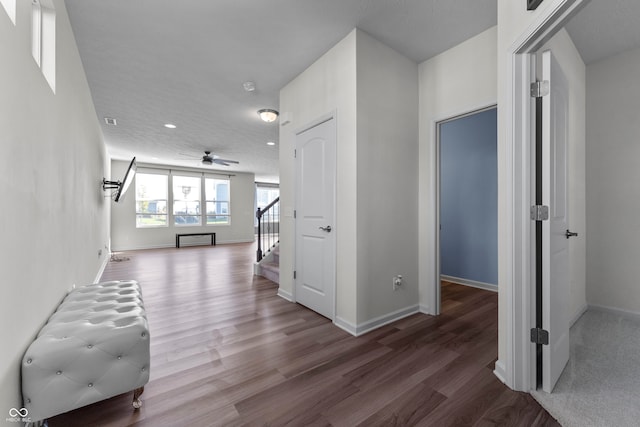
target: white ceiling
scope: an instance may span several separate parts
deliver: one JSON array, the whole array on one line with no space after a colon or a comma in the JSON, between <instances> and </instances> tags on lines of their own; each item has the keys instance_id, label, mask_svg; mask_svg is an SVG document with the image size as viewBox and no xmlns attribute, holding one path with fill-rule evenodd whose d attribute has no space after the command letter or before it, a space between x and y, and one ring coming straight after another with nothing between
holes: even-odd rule
<instances>
[{"instance_id":1,"label":"white ceiling","mask_svg":"<svg viewBox=\"0 0 640 427\"><path fill-rule=\"evenodd\" d=\"M278 107L279 90L356 27L361 29L418 63L446 50L496 24L496 0L238 0L65 0L109 154L115 159L129 159L135 155L140 162L179 166L202 167L198 159L206 149L223 158L239 160L240 164L223 167L225 171L254 172L258 181L278 182L278 122L267 124L258 120L257 109ZM640 0L593 0L583 13L594 7L593 16L576 17L568 28L584 58L598 58L628 44L609 42L612 27L629 26L634 17L640 17ZM243 90L242 83L249 80L255 82L257 89L250 93ZM603 10L610 20L600 28L596 22ZM116 118L118 126L105 125L104 117ZM163 123L175 123L176 129L166 129ZM599 28L596 36L584 26ZM267 146L266 141L276 141L276 146ZM207 166L206 169L219 169L223 166ZM639 45L640 37L630 41ZM614 2L616 11L609 10Z\"/></svg>"}]
</instances>

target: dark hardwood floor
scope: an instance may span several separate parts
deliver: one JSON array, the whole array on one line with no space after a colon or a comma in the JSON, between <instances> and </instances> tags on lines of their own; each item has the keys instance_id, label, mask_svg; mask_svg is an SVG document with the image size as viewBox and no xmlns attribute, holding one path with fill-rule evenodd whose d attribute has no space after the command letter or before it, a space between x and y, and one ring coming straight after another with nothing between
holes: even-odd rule
<instances>
[{"instance_id":1,"label":"dark hardwood floor","mask_svg":"<svg viewBox=\"0 0 640 427\"><path fill-rule=\"evenodd\" d=\"M510 391L492 373L497 354L497 295L491 292L443 283L443 314L437 317L416 314L357 338L351 336L320 315L276 296L277 286L268 280L253 276L252 269L255 248L251 243L127 252L118 255L129 259L108 264L102 280L135 279L142 285L151 334L151 379L142 395L143 405L139 412L131 409L131 392L49 419L49 426L273 426L538 426L559 424L527 394Z\"/></svg>"}]
</instances>

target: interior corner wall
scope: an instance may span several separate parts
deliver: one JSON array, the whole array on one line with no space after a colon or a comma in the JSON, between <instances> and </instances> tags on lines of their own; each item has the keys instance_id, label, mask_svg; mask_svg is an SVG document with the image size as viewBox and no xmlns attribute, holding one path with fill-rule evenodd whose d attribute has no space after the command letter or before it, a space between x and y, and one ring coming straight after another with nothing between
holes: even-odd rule
<instances>
[{"instance_id":1,"label":"interior corner wall","mask_svg":"<svg viewBox=\"0 0 640 427\"><path fill-rule=\"evenodd\" d=\"M418 226L418 69L417 64L358 29L356 40L357 72L357 222L357 325L364 330L378 322L418 311L418 242L416 230ZM402 275L403 285L394 291L392 284L395 275Z\"/></svg>"},{"instance_id":2,"label":"interior corner wall","mask_svg":"<svg viewBox=\"0 0 640 427\"><path fill-rule=\"evenodd\" d=\"M255 179L254 174L234 172L230 178L230 202L231 220L229 225L201 226L187 226L178 227L171 224L166 227L137 228L135 212L135 181L127 193L126 197L118 203L113 203L111 214L111 227L112 251L147 249L169 247L175 247L175 233L216 232L216 244L250 242L255 241L254 226ZM131 160L126 161L112 160L111 180L122 180ZM169 169L165 166L158 166L138 164L138 172L143 173L145 168L155 169L169 173ZM210 244L210 236L202 236L189 239L194 244ZM186 174L203 174L201 169L191 169L184 168ZM171 169L172 175L179 175L181 169ZM181 240L181 246L192 244ZM172 203L168 199L167 208L171 209ZM213 178L225 176L211 175ZM171 179L167 183L171 188Z\"/></svg>"},{"instance_id":3,"label":"interior corner wall","mask_svg":"<svg viewBox=\"0 0 640 427\"><path fill-rule=\"evenodd\" d=\"M497 27L492 27L455 47L420 64L419 69L419 224L418 232L419 242L419 299L420 307L423 312L434 314L436 307L436 288L439 284L439 279L436 274L438 252L436 236L437 218L437 192L436 169L437 161L436 144L436 123L442 120L497 104Z\"/></svg>"},{"instance_id":4,"label":"interior corner wall","mask_svg":"<svg viewBox=\"0 0 640 427\"><path fill-rule=\"evenodd\" d=\"M0 212L0 221L3 225L0 253L0 270L2 274L2 297L0 301L0 327L2 339L0 354L0 409L3 419L10 408L22 408L20 373L22 356L40 328L72 286L92 283L108 260L109 222L109 200L104 198L101 182L108 165L102 134L63 0L54 0L56 15L56 90L54 94L31 55L31 2L17 1L16 26L0 7L0 153L0 167L4 181L0 189L3 208Z\"/></svg>"},{"instance_id":5,"label":"interior corner wall","mask_svg":"<svg viewBox=\"0 0 640 427\"><path fill-rule=\"evenodd\" d=\"M640 210L640 169L637 164L640 157L640 145L638 141L640 133L640 82L637 77L640 66L640 48L622 53L587 66L586 77L586 142L586 181L587 197L586 206L587 228L587 304L640 314L640 288L638 284L640 276L640 241L637 236L640 228L637 214Z\"/></svg>"},{"instance_id":6,"label":"interior corner wall","mask_svg":"<svg viewBox=\"0 0 640 427\"><path fill-rule=\"evenodd\" d=\"M551 49L560 67L567 78L569 95L568 102L568 124L569 128L567 146L567 160L568 226L572 232L577 232L578 236L569 240L568 251L570 286L570 294L569 319L576 320L586 310L586 250L589 237L586 227L585 152L585 135L586 69L585 64L566 30L562 29L547 42L539 51Z\"/></svg>"},{"instance_id":7,"label":"interior corner wall","mask_svg":"<svg viewBox=\"0 0 640 427\"><path fill-rule=\"evenodd\" d=\"M280 93L280 118L289 117L289 123L281 123L279 140L280 144L279 158L281 214L280 225L280 294L293 296L294 290L293 276L295 256L294 250L295 226L293 215L295 204L295 163L294 154L296 134L314 121L331 113L336 112L337 154L336 203L337 260L336 265L336 316L349 324L356 324L356 222L357 209L355 195L356 191L357 152L356 147L356 29L282 89Z\"/></svg>"}]
</instances>

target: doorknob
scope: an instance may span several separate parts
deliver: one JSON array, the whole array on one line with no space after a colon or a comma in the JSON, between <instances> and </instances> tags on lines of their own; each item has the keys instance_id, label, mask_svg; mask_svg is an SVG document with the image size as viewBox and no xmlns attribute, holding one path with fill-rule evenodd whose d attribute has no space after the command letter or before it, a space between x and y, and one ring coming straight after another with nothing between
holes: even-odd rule
<instances>
[{"instance_id":1,"label":"doorknob","mask_svg":"<svg viewBox=\"0 0 640 427\"><path fill-rule=\"evenodd\" d=\"M572 237L578 236L578 233L574 232L571 232L571 231L567 229L565 235L568 240L571 236Z\"/></svg>"},{"instance_id":2,"label":"doorknob","mask_svg":"<svg viewBox=\"0 0 640 427\"><path fill-rule=\"evenodd\" d=\"M329 224L328 226L324 227L319 227L319 229L324 231L327 232L331 232L332 228Z\"/></svg>"}]
</instances>

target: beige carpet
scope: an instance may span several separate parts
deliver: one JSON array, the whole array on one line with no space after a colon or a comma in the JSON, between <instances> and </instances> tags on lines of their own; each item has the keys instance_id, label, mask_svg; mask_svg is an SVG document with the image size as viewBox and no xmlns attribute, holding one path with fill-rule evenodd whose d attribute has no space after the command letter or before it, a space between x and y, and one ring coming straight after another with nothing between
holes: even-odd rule
<instances>
[{"instance_id":1,"label":"beige carpet","mask_svg":"<svg viewBox=\"0 0 640 427\"><path fill-rule=\"evenodd\" d=\"M588 310L571 328L571 348L570 359L551 395L541 391L532 392L533 397L555 418L564 426L569 427L611 426L620 427L640 426L640 319L622 316L598 310Z\"/></svg>"}]
</instances>

